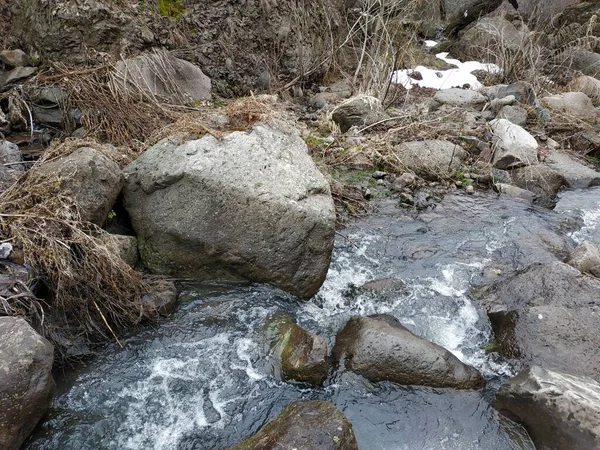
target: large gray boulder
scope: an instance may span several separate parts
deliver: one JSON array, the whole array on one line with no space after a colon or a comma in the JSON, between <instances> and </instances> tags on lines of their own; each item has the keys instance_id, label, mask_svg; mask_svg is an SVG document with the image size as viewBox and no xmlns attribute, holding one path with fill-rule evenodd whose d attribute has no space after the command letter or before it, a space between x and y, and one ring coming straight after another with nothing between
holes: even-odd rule
<instances>
[{"instance_id":1,"label":"large gray boulder","mask_svg":"<svg viewBox=\"0 0 600 450\"><path fill-rule=\"evenodd\" d=\"M464 364L449 351L438 345L414 335L392 316L386 315L375 315L367 317L355 317L349 320L343 329L337 334L332 356L337 361L343 362L345 368L361 375L373 382L390 381L406 385L420 385L436 387L451 387L465 389L481 388L485 383L479 372L474 368Z\"/></svg>"},{"instance_id":2,"label":"large gray boulder","mask_svg":"<svg viewBox=\"0 0 600 450\"><path fill-rule=\"evenodd\" d=\"M577 269L560 262L534 264L525 270L487 286L473 290L473 294L487 310L495 336L495 342L500 353L508 357L516 358L515 363L522 366L537 364L552 370L566 371L575 375L588 376L600 381L600 336L597 331L600 326L600 306L598 299L600 280L582 274Z\"/></svg>"},{"instance_id":3,"label":"large gray boulder","mask_svg":"<svg viewBox=\"0 0 600 450\"><path fill-rule=\"evenodd\" d=\"M336 408L332 404L322 400L312 400L308 401L297 401L287 406L279 416L260 429L257 433L228 450L278 450L282 449L313 450L358 450L358 446L350 423L341 411Z\"/></svg>"},{"instance_id":4,"label":"large gray boulder","mask_svg":"<svg viewBox=\"0 0 600 450\"><path fill-rule=\"evenodd\" d=\"M176 136L162 141L149 149L126 169L127 179L124 190L125 204L138 237L138 245L142 261L152 272L200 280L247 280L270 283L302 298L310 298L318 291L328 270L335 231L335 211L328 183L310 158L306 145L296 132L277 125L259 125L246 132L234 132L219 140L209 135L197 140L186 140Z\"/></svg>"},{"instance_id":5,"label":"large gray boulder","mask_svg":"<svg viewBox=\"0 0 600 450\"><path fill-rule=\"evenodd\" d=\"M76 150L67 156L34 166L30 172L30 176L38 177L42 180L58 180L63 191L74 198L78 206L81 220L91 222L97 225L102 225L113 206L122 188L124 181L124 176L118 164L99 151L89 147L83 147ZM107 146L107 151L111 151Z\"/></svg>"},{"instance_id":6,"label":"large gray boulder","mask_svg":"<svg viewBox=\"0 0 600 450\"><path fill-rule=\"evenodd\" d=\"M542 104L553 110L559 111L569 116L594 123L598 119L598 114L590 98L582 92L566 92L545 97L541 99Z\"/></svg>"},{"instance_id":7,"label":"large gray boulder","mask_svg":"<svg viewBox=\"0 0 600 450\"><path fill-rule=\"evenodd\" d=\"M538 366L531 366L500 387L493 406L511 419L524 425L537 448L553 450L594 449L600 448L600 383L591 379L577 377L563 373L546 370Z\"/></svg>"},{"instance_id":8,"label":"large gray boulder","mask_svg":"<svg viewBox=\"0 0 600 450\"><path fill-rule=\"evenodd\" d=\"M119 61L115 66L115 81L128 89L136 89L171 104L182 105L195 101L211 99L211 79L204 74L200 68L189 62L175 57L170 52L157 52Z\"/></svg>"},{"instance_id":9,"label":"large gray boulder","mask_svg":"<svg viewBox=\"0 0 600 450\"><path fill-rule=\"evenodd\" d=\"M500 169L506 169L519 167L538 163L537 154L538 146L537 142L533 136L523 128L505 119L493 119L489 124L492 137L493 150L492 163L495 168Z\"/></svg>"},{"instance_id":10,"label":"large gray boulder","mask_svg":"<svg viewBox=\"0 0 600 450\"><path fill-rule=\"evenodd\" d=\"M586 75L582 75L577 77L569 84L569 88L574 91L578 91L583 93L588 96L594 105L595 106L600 106L600 79L596 78Z\"/></svg>"},{"instance_id":11,"label":"large gray boulder","mask_svg":"<svg viewBox=\"0 0 600 450\"><path fill-rule=\"evenodd\" d=\"M460 146L444 140L426 140L422 141L416 141L406 142L396 146L394 150L400 162L409 170L425 178L433 180L442 179L452 175L456 170L460 168L462 163L468 156L467 152Z\"/></svg>"},{"instance_id":12,"label":"large gray boulder","mask_svg":"<svg viewBox=\"0 0 600 450\"><path fill-rule=\"evenodd\" d=\"M293 380L320 386L327 378L329 369L327 345L323 338L307 331L293 322L291 317L276 315L268 320L267 329L268 337L276 360L276 364L280 377L284 380Z\"/></svg>"},{"instance_id":13,"label":"large gray boulder","mask_svg":"<svg viewBox=\"0 0 600 450\"><path fill-rule=\"evenodd\" d=\"M563 176L568 187L575 189L581 189L600 185L600 173L583 164L569 154L557 151L551 151L547 156L544 163L553 170Z\"/></svg>"},{"instance_id":14,"label":"large gray boulder","mask_svg":"<svg viewBox=\"0 0 600 450\"><path fill-rule=\"evenodd\" d=\"M490 57L490 54L502 54L519 51L521 47L525 45L525 35L516 29L512 23L501 17L484 17L476 22L475 24L464 32L459 41L458 45L460 53L465 56L471 58Z\"/></svg>"},{"instance_id":15,"label":"large gray boulder","mask_svg":"<svg viewBox=\"0 0 600 450\"><path fill-rule=\"evenodd\" d=\"M511 171L512 182L519 187L530 191L537 195L535 202L541 206L551 208L555 207L555 200L556 196L562 187L567 186L567 181L560 173L543 164L539 164L518 168Z\"/></svg>"},{"instance_id":16,"label":"large gray boulder","mask_svg":"<svg viewBox=\"0 0 600 450\"><path fill-rule=\"evenodd\" d=\"M573 70L579 71L586 75L597 78L600 77L600 53L596 53L582 48L573 48L575 49L570 49L562 53L558 58L558 63L571 68Z\"/></svg>"},{"instance_id":17,"label":"large gray boulder","mask_svg":"<svg viewBox=\"0 0 600 450\"><path fill-rule=\"evenodd\" d=\"M13 317L0 317L0 449L5 450L18 450L43 416L49 407L54 390L54 381L51 373L53 361L53 347L47 340L35 332L24 319Z\"/></svg>"}]
</instances>

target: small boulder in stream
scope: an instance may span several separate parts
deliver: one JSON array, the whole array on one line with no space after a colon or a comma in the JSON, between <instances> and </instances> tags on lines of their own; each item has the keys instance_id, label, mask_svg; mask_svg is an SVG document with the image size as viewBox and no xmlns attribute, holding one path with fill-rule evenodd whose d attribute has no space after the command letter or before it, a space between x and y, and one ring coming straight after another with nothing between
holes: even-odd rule
<instances>
[{"instance_id":1,"label":"small boulder in stream","mask_svg":"<svg viewBox=\"0 0 600 450\"><path fill-rule=\"evenodd\" d=\"M333 359L344 363L345 368L361 375L373 382L390 381L406 385L421 385L435 387L450 387L464 389L476 389L484 386L485 381L476 369L463 363L449 351L438 345L416 336L403 326L391 315L374 315L367 317L355 317L349 320L344 328L337 334L333 354Z\"/></svg>"},{"instance_id":2,"label":"small boulder in stream","mask_svg":"<svg viewBox=\"0 0 600 450\"><path fill-rule=\"evenodd\" d=\"M327 377L329 369L327 345L323 338L307 331L296 324L287 316L276 315L267 325L270 343L280 364L280 375L282 379L303 382L315 385L321 385Z\"/></svg>"},{"instance_id":3,"label":"small boulder in stream","mask_svg":"<svg viewBox=\"0 0 600 450\"><path fill-rule=\"evenodd\" d=\"M588 273L593 275L596 277L600 277L600 249L593 243L588 241L584 241L571 253L567 262L570 265L583 273Z\"/></svg>"},{"instance_id":4,"label":"small boulder in stream","mask_svg":"<svg viewBox=\"0 0 600 450\"><path fill-rule=\"evenodd\" d=\"M538 147L537 142L533 136L523 128L505 119L493 119L489 124L492 136L493 150L492 163L495 168L500 169L507 169L525 166L538 163L537 155Z\"/></svg>"},{"instance_id":5,"label":"small boulder in stream","mask_svg":"<svg viewBox=\"0 0 600 450\"><path fill-rule=\"evenodd\" d=\"M561 188L567 186L567 181L563 175L549 167L543 164L534 165L518 168L511 171L512 182L517 186L532 192L536 195L535 203L546 208L553 208L555 205L555 199Z\"/></svg>"},{"instance_id":6,"label":"small boulder in stream","mask_svg":"<svg viewBox=\"0 0 600 450\"><path fill-rule=\"evenodd\" d=\"M313 400L309 401L299 401L292 403L285 408L279 416L260 429L257 433L228 450L277 450L284 449L289 450L293 449L302 450L358 450L358 446L350 423L344 415L330 403L322 400Z\"/></svg>"},{"instance_id":7,"label":"small boulder in stream","mask_svg":"<svg viewBox=\"0 0 600 450\"><path fill-rule=\"evenodd\" d=\"M600 280L584 275L575 268L561 262L535 263L523 271L483 287L473 289L472 293L487 309L499 353L505 356L516 358L522 367L534 364L553 370L563 371L579 376L588 376L600 381L600 304L599 298Z\"/></svg>"},{"instance_id":8,"label":"small boulder in stream","mask_svg":"<svg viewBox=\"0 0 600 450\"><path fill-rule=\"evenodd\" d=\"M577 377L544 369L538 366L533 366L524 370L500 387L493 407L511 419L524 425L538 449L559 450L590 450L600 448L600 384L592 379Z\"/></svg>"},{"instance_id":9,"label":"small boulder in stream","mask_svg":"<svg viewBox=\"0 0 600 450\"><path fill-rule=\"evenodd\" d=\"M463 161L467 159L468 153L460 146L444 140L425 140L421 141L415 141L405 142L399 145L394 148L394 153L405 168L429 180L433 180L444 179L452 176L455 171L461 167Z\"/></svg>"},{"instance_id":10,"label":"small boulder in stream","mask_svg":"<svg viewBox=\"0 0 600 450\"><path fill-rule=\"evenodd\" d=\"M34 331L31 327L23 318L9 317L0 317L0 449L5 450L18 450L43 416L50 405L55 386L51 371L53 362L53 347L47 340Z\"/></svg>"},{"instance_id":11,"label":"small boulder in stream","mask_svg":"<svg viewBox=\"0 0 600 450\"><path fill-rule=\"evenodd\" d=\"M220 140L208 134L200 139L189 140L176 136L163 140L149 149L125 169L127 178L124 190L124 202L138 237L138 245L142 261L152 272L197 280L239 281L244 280L270 283L301 298L310 298L318 291L324 280L329 267L335 232L335 212L329 185L310 157L306 145L297 132L282 125L258 125L245 132L232 132Z\"/></svg>"}]
</instances>

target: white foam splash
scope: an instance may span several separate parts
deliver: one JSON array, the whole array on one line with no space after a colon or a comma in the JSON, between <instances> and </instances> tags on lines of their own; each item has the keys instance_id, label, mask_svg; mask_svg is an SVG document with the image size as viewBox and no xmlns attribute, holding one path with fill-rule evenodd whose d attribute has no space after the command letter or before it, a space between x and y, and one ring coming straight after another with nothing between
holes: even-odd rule
<instances>
[{"instance_id":1,"label":"white foam splash","mask_svg":"<svg viewBox=\"0 0 600 450\"><path fill-rule=\"evenodd\" d=\"M583 225L580 230L570 233L570 237L579 244L586 240L589 240L591 236L597 235L598 231L598 227L600 224L600 208L596 209L590 210L584 210L582 215Z\"/></svg>"},{"instance_id":2,"label":"white foam splash","mask_svg":"<svg viewBox=\"0 0 600 450\"><path fill-rule=\"evenodd\" d=\"M432 69L422 66L418 66L413 69L404 69L393 72L391 75L393 83L400 84L408 90L415 86L437 89L445 89L455 87L461 87L468 85L470 89L477 90L481 89L483 85L472 72L479 70L485 71L491 73L498 73L501 71L500 67L494 64L490 64L473 61L462 62L456 59L450 58L448 52L443 52L436 55L437 58L457 67L456 68L445 70L440 70ZM411 77L415 72L419 72L422 79L418 80Z\"/></svg>"}]
</instances>

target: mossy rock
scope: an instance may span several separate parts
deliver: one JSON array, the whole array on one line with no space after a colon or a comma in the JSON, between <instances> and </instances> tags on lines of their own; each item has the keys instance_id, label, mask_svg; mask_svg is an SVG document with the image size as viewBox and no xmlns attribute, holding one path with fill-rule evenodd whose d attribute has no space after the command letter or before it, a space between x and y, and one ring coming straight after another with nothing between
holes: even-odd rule
<instances>
[{"instance_id":1,"label":"mossy rock","mask_svg":"<svg viewBox=\"0 0 600 450\"><path fill-rule=\"evenodd\" d=\"M157 0L157 6L159 14L163 16L172 19L176 19L180 16L186 11L182 4L181 4L180 0Z\"/></svg>"},{"instance_id":2,"label":"mossy rock","mask_svg":"<svg viewBox=\"0 0 600 450\"><path fill-rule=\"evenodd\" d=\"M265 325L266 335L272 352L280 363L280 375L283 380L291 380L308 383L315 385L321 385L327 377L329 368L327 354L327 346L324 339L305 330L293 322L290 317L282 314L274 314L267 321Z\"/></svg>"},{"instance_id":3,"label":"mossy rock","mask_svg":"<svg viewBox=\"0 0 600 450\"><path fill-rule=\"evenodd\" d=\"M239 444L228 450L265 450L288 449L317 450L359 450L351 425L343 413L330 403L320 400L294 402L287 406L277 418L270 422L256 433Z\"/></svg>"}]
</instances>

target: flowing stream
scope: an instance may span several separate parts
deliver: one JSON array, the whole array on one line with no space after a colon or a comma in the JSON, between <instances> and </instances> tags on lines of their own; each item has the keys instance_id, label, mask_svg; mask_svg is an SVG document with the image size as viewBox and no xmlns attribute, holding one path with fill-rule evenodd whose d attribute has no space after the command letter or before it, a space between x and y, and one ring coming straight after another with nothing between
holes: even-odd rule
<instances>
[{"instance_id":1,"label":"flowing stream","mask_svg":"<svg viewBox=\"0 0 600 450\"><path fill-rule=\"evenodd\" d=\"M58 376L58 392L49 416L26 445L25 449L214 450L227 448L257 430L294 400L320 398L334 403L351 421L361 450L535 449L520 427L500 417L490 405L497 387L514 372L509 362L482 349L492 336L486 314L468 297L469 287L497 279L534 262L561 259L583 238L600 243L600 189L564 193L555 211L534 209L514 199L500 198L490 193L450 194L435 208L419 214L401 209L391 200L378 201L375 213L347 225L337 239L329 274L318 295L308 303L300 302L273 288L251 285L183 284L178 311L168 319L136 331L123 339L124 349L109 345L83 367ZM337 331L354 315L391 313L416 334L444 346L463 361L478 368L489 382L483 391L440 389L383 383L373 384L352 373L332 372L322 389L280 381L268 355L262 332L265 319L277 311L292 316L301 326L324 337L331 349ZM347 292L367 281L387 277L401 278L407 285L404 293L383 298L365 294L350 296Z\"/></svg>"}]
</instances>

